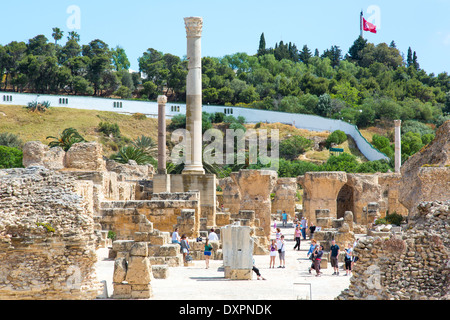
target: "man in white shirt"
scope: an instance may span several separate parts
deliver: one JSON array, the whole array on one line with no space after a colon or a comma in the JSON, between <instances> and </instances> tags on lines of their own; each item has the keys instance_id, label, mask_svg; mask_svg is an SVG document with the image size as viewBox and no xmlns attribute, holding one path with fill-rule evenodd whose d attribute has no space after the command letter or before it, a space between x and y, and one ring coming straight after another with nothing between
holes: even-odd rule
<instances>
[{"instance_id":1,"label":"man in white shirt","mask_svg":"<svg viewBox=\"0 0 450 320\"><path fill-rule=\"evenodd\" d=\"M219 239L217 233L215 233L214 229L211 229L211 231L208 237L209 241L218 241Z\"/></svg>"}]
</instances>

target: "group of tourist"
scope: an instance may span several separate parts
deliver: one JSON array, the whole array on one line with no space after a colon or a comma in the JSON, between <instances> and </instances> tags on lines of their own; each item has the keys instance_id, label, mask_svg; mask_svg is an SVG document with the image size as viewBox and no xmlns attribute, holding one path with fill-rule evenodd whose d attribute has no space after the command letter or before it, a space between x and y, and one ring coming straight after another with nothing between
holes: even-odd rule
<instances>
[{"instance_id":1,"label":"group of tourist","mask_svg":"<svg viewBox=\"0 0 450 320\"><path fill-rule=\"evenodd\" d=\"M294 221L295 228L294 233L294 239L295 243L294 250L300 251L301 238L306 241L307 230L309 229L310 248L307 253L307 257L311 260L311 265L308 270L310 274L314 269L317 277L321 276L320 266L324 252L324 246L318 243L313 237L316 227L313 223L308 227L308 222L305 217L298 221L297 217ZM272 239L269 248L270 261L269 268L274 268L276 257L278 252L280 264L278 268L285 268L285 240L280 228L276 226L276 219L274 223L275 233L275 239ZM356 241L354 244L348 243L346 248L344 250L344 267L346 272L345 276L350 276L354 264L358 258L353 253L353 248L356 244ZM333 271L333 275L339 276L339 256L341 252L340 248L333 239L330 248L330 260ZM287 220L283 214L282 218L284 227L286 225L285 220Z\"/></svg>"},{"instance_id":2,"label":"group of tourist","mask_svg":"<svg viewBox=\"0 0 450 320\"><path fill-rule=\"evenodd\" d=\"M178 232L178 228L176 228L172 234L172 244L180 244L180 250L183 255L183 259L184 263L191 261L192 259L189 254L190 252L190 247L188 239L186 235L184 234L180 237ZM204 246L204 255L205 259L206 269L209 269L209 264L212 253L213 248L209 241L218 241L219 239L217 234L214 229L211 229L209 234Z\"/></svg>"},{"instance_id":3,"label":"group of tourist","mask_svg":"<svg viewBox=\"0 0 450 320\"><path fill-rule=\"evenodd\" d=\"M313 269L316 273L315 277L320 277L322 273L320 267L324 251L324 246L318 243L313 237L316 227L313 223L308 227L308 222L305 217L300 220L296 219L293 221L295 226L294 235L295 245L292 249L300 251L301 239L305 240L309 232L310 246L306 256L311 260L311 264L308 270L311 275ZM285 260L286 250L286 244L285 237L282 233L280 227L277 227L275 219L274 225L275 231L275 239L272 239L269 248L269 253L270 259L269 268L275 268L276 261L276 257L279 256L279 264L278 268L285 268L286 264ZM184 233L181 237L178 232L177 227L172 234L172 243L180 244L180 250L183 255L183 259L185 263L192 260L189 254L190 250L190 245L187 237ZM344 259L346 276L350 276L354 264L357 260L353 253L353 248L355 244L348 243L347 248L344 249L345 254ZM339 276L339 257L341 250L333 239L330 248L330 262L334 272L332 275ZM204 246L204 253L206 268L209 269L209 261L213 250L212 246L209 242L219 240L218 236L214 229L211 229ZM255 265L255 261L253 258L253 270L257 275L257 280L264 279L259 270ZM287 226L287 215L284 211L282 215L283 226Z\"/></svg>"}]
</instances>

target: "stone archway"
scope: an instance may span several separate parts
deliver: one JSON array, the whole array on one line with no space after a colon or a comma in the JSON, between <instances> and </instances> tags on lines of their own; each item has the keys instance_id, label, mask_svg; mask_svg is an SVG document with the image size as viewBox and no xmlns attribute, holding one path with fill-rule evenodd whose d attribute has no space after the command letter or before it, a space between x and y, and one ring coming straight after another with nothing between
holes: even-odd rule
<instances>
[{"instance_id":1,"label":"stone archway","mask_svg":"<svg viewBox=\"0 0 450 320\"><path fill-rule=\"evenodd\" d=\"M350 211L354 212L354 206L353 187L348 184L345 184L341 189L338 194L336 199L337 207L337 218L339 219L344 217L346 211Z\"/></svg>"}]
</instances>

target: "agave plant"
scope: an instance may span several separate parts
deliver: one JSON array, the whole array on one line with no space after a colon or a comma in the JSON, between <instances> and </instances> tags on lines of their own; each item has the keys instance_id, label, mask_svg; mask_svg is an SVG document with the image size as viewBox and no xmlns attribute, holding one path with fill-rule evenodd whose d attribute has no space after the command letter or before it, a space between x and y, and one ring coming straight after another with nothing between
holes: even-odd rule
<instances>
[{"instance_id":1,"label":"agave plant","mask_svg":"<svg viewBox=\"0 0 450 320\"><path fill-rule=\"evenodd\" d=\"M48 101L46 101L39 103L37 101L33 101L29 103L28 104L25 108L33 112L43 112L47 111L50 107L50 102Z\"/></svg>"},{"instance_id":2,"label":"agave plant","mask_svg":"<svg viewBox=\"0 0 450 320\"><path fill-rule=\"evenodd\" d=\"M130 161L128 160L133 160L139 165L153 164L155 163L155 159L153 157L149 155L139 148L138 148L134 146L130 145L128 146L122 147L117 154L113 155L111 159L115 161L121 163L126 164Z\"/></svg>"},{"instance_id":3,"label":"agave plant","mask_svg":"<svg viewBox=\"0 0 450 320\"><path fill-rule=\"evenodd\" d=\"M45 139L55 139L49 143L49 147L51 148L56 147L60 147L65 151L67 152L73 144L77 143L86 142L86 140L80 135L76 129L72 128L67 128L61 133L59 137L50 136Z\"/></svg>"}]
</instances>

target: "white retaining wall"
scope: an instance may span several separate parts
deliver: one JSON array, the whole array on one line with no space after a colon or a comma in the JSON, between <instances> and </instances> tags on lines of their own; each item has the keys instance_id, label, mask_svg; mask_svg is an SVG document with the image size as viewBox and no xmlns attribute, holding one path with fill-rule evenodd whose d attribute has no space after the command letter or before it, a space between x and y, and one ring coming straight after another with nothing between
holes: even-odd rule
<instances>
[{"instance_id":1,"label":"white retaining wall","mask_svg":"<svg viewBox=\"0 0 450 320\"><path fill-rule=\"evenodd\" d=\"M286 124L293 125L298 128L316 131L330 131L341 130L354 139L357 146L363 155L370 161L385 159L390 160L387 156L376 149L363 137L356 126L342 121L310 115L289 113L254 109L249 108L203 105L203 111L210 113L220 112L233 115L234 117L243 116L248 123L256 123L261 122L276 123L278 122ZM128 100L104 98L75 96L13 93L0 91L0 104L9 105L26 105L30 102L35 101L41 102L45 101L49 101L52 107L62 107L116 112L133 114L136 113L143 113L150 117L157 117L158 111L158 107L157 102ZM186 104L167 103L166 116L170 118L178 114L185 114L186 110Z\"/></svg>"}]
</instances>

